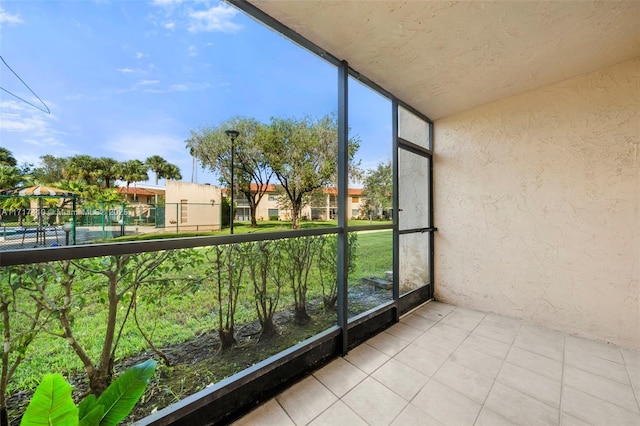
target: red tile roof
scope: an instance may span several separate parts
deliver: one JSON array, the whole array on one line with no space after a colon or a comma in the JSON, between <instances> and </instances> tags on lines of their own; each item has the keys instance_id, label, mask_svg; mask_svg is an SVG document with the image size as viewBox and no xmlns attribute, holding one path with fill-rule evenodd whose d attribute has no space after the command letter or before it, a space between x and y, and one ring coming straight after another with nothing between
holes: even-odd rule
<instances>
[{"instance_id":1,"label":"red tile roof","mask_svg":"<svg viewBox=\"0 0 640 426\"><path fill-rule=\"evenodd\" d=\"M118 192L121 194L127 194L132 195L136 194L138 196L142 195L147 196L154 196L157 194L155 193L143 188L136 188L130 187L129 186L128 191L126 187L118 187Z\"/></svg>"}]
</instances>

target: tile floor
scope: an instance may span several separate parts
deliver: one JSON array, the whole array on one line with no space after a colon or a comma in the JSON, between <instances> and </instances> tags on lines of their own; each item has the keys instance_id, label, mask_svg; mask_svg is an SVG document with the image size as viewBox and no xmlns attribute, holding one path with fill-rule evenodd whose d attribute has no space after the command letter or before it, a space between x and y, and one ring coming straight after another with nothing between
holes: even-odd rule
<instances>
[{"instance_id":1,"label":"tile floor","mask_svg":"<svg viewBox=\"0 0 640 426\"><path fill-rule=\"evenodd\" d=\"M564 426L595 425L640 425L640 352L579 338L495 315L431 301L402 318L400 322L351 351L346 357L337 359L237 421L236 425L466 425L560 425Z\"/></svg>"}]
</instances>

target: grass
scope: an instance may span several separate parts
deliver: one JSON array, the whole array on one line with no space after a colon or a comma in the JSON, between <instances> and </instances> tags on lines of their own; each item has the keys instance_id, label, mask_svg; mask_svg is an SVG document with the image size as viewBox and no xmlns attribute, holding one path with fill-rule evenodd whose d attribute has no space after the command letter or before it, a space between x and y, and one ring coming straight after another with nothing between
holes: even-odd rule
<instances>
[{"instance_id":1,"label":"grass","mask_svg":"<svg viewBox=\"0 0 640 426\"><path fill-rule=\"evenodd\" d=\"M205 236L228 235L230 229L226 228L219 231L195 231L173 232L152 232L133 235L128 235L103 241L103 242L112 241L137 241L161 239ZM249 222L238 222L234 223L234 234L240 234L267 232L274 232L291 230L291 221L258 221L258 228L252 228ZM333 228L337 226L337 221L317 221L300 221L301 229L328 228ZM374 225L391 225L392 221L349 220L348 225L350 227Z\"/></svg>"}]
</instances>

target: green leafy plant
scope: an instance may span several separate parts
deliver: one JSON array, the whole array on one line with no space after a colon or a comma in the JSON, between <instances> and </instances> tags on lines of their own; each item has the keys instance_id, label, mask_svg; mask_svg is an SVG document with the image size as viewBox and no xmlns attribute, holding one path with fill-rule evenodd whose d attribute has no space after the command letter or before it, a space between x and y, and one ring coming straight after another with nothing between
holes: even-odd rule
<instances>
[{"instance_id":1,"label":"green leafy plant","mask_svg":"<svg viewBox=\"0 0 640 426\"><path fill-rule=\"evenodd\" d=\"M64 379L61 374L46 374L36 390L29 405L22 418L21 425L28 426L34 425L81 426L98 426L117 425L129 414L147 387L156 368L156 361L150 359L129 369L116 380L97 398L93 394L89 395L76 407L71 395L72 388Z\"/></svg>"}]
</instances>

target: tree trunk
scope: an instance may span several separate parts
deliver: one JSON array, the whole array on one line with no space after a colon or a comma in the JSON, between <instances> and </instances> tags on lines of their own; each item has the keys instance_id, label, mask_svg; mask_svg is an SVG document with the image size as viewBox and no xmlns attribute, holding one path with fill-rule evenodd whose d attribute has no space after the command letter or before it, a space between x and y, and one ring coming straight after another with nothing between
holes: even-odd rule
<instances>
[{"instance_id":1,"label":"tree trunk","mask_svg":"<svg viewBox=\"0 0 640 426\"><path fill-rule=\"evenodd\" d=\"M9 426L8 415L7 409L6 406L2 406L1 408L0 406L0 426Z\"/></svg>"},{"instance_id":2,"label":"tree trunk","mask_svg":"<svg viewBox=\"0 0 640 426\"><path fill-rule=\"evenodd\" d=\"M325 295L324 297L323 295L323 302L324 310L326 311L330 311L334 309L335 309L337 299L337 295L328 295L330 296Z\"/></svg>"},{"instance_id":3,"label":"tree trunk","mask_svg":"<svg viewBox=\"0 0 640 426\"><path fill-rule=\"evenodd\" d=\"M300 326L306 325L310 322L311 318L307 313L305 304L301 306L296 306L294 310L294 324Z\"/></svg>"},{"instance_id":4,"label":"tree trunk","mask_svg":"<svg viewBox=\"0 0 640 426\"><path fill-rule=\"evenodd\" d=\"M112 380L112 375L111 371L114 371L108 366L104 367L100 365L100 368L95 369L88 374L89 380L89 385L91 393L99 397L106 389L110 384Z\"/></svg>"},{"instance_id":5,"label":"tree trunk","mask_svg":"<svg viewBox=\"0 0 640 426\"><path fill-rule=\"evenodd\" d=\"M295 203L292 206L292 229L299 229L300 227L299 216L300 218L300 206Z\"/></svg>"},{"instance_id":6,"label":"tree trunk","mask_svg":"<svg viewBox=\"0 0 640 426\"><path fill-rule=\"evenodd\" d=\"M251 228L256 228L258 227L256 217L256 213L257 207L255 201L251 200L249 204L250 206Z\"/></svg>"},{"instance_id":7,"label":"tree trunk","mask_svg":"<svg viewBox=\"0 0 640 426\"><path fill-rule=\"evenodd\" d=\"M234 329L219 329L218 331L221 344L221 350L227 350L234 346L237 342L234 336Z\"/></svg>"},{"instance_id":8,"label":"tree trunk","mask_svg":"<svg viewBox=\"0 0 640 426\"><path fill-rule=\"evenodd\" d=\"M259 339L260 342L268 341L278 334L278 331L271 317L270 319L265 320L261 327L261 331Z\"/></svg>"}]
</instances>

